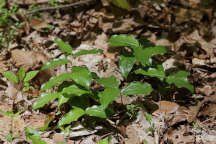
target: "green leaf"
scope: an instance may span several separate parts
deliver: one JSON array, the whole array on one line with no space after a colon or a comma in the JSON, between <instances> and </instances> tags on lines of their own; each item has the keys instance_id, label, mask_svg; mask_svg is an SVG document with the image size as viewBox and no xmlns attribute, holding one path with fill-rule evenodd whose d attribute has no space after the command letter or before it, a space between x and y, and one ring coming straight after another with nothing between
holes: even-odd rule
<instances>
[{"instance_id":1,"label":"green leaf","mask_svg":"<svg viewBox=\"0 0 216 144\"><path fill-rule=\"evenodd\" d=\"M143 94L147 94L147 95L151 93L153 90L150 84L146 83L137 82L133 82L131 83L127 86L123 88L121 92L122 94L127 96L128 95L136 95Z\"/></svg>"},{"instance_id":2,"label":"green leaf","mask_svg":"<svg viewBox=\"0 0 216 144\"><path fill-rule=\"evenodd\" d=\"M74 121L78 121L76 120L85 114L85 111L83 109L76 107L74 107L74 108L64 115L60 121L59 121L58 125L61 126L66 125L64 124L69 124Z\"/></svg>"},{"instance_id":3,"label":"green leaf","mask_svg":"<svg viewBox=\"0 0 216 144\"><path fill-rule=\"evenodd\" d=\"M88 89L89 89L90 85L91 85L92 77L91 72L86 68L77 66L72 68L72 72L71 76L74 81L78 84Z\"/></svg>"},{"instance_id":4,"label":"green leaf","mask_svg":"<svg viewBox=\"0 0 216 144\"><path fill-rule=\"evenodd\" d=\"M98 144L109 144L110 143L110 139L108 138L103 139L99 140Z\"/></svg>"},{"instance_id":5,"label":"green leaf","mask_svg":"<svg viewBox=\"0 0 216 144\"><path fill-rule=\"evenodd\" d=\"M125 35L113 35L109 40L109 46L114 47L127 47L125 46L133 48L139 47L139 43L134 37Z\"/></svg>"},{"instance_id":6,"label":"green leaf","mask_svg":"<svg viewBox=\"0 0 216 144\"><path fill-rule=\"evenodd\" d=\"M78 52L74 54L73 53L73 57L82 56L80 55L92 54L101 53L104 51L100 49L95 49L97 48L90 50L81 50Z\"/></svg>"},{"instance_id":7,"label":"green leaf","mask_svg":"<svg viewBox=\"0 0 216 144\"><path fill-rule=\"evenodd\" d=\"M121 9L125 9L129 11L131 10L131 9L130 5L127 0L110 0L110 2L111 2L118 7L123 8Z\"/></svg>"},{"instance_id":8,"label":"green leaf","mask_svg":"<svg viewBox=\"0 0 216 144\"><path fill-rule=\"evenodd\" d=\"M6 4L6 0L1 0L0 4L0 8L3 8ZM0 11L1 11L1 10L0 9Z\"/></svg>"},{"instance_id":9,"label":"green leaf","mask_svg":"<svg viewBox=\"0 0 216 144\"><path fill-rule=\"evenodd\" d=\"M177 72L172 74L168 76L167 76L166 80L168 84L175 84L178 88L182 88L182 87L186 88L193 93L194 91L194 86L190 84L190 83L187 78L190 74L189 72L183 71L179 71Z\"/></svg>"},{"instance_id":10,"label":"green leaf","mask_svg":"<svg viewBox=\"0 0 216 144\"><path fill-rule=\"evenodd\" d=\"M24 79L24 82L28 82L34 78L38 73L40 71L31 71L27 73L26 74L26 75Z\"/></svg>"},{"instance_id":11,"label":"green leaf","mask_svg":"<svg viewBox=\"0 0 216 144\"><path fill-rule=\"evenodd\" d=\"M17 73L18 78L20 82L24 79L25 75L26 75L24 67L22 66Z\"/></svg>"},{"instance_id":12,"label":"green leaf","mask_svg":"<svg viewBox=\"0 0 216 144\"><path fill-rule=\"evenodd\" d=\"M61 96L59 93L42 93L40 97L33 103L33 109L35 110L42 107L49 102L52 101Z\"/></svg>"},{"instance_id":13,"label":"green leaf","mask_svg":"<svg viewBox=\"0 0 216 144\"><path fill-rule=\"evenodd\" d=\"M4 111L0 110L0 111L3 115L11 117L15 117L22 113L24 111L20 111L15 113L12 111Z\"/></svg>"},{"instance_id":14,"label":"green leaf","mask_svg":"<svg viewBox=\"0 0 216 144\"><path fill-rule=\"evenodd\" d=\"M40 139L40 135L39 132L29 127L27 127L25 131L25 134L27 139L31 139L33 143L34 144L46 144L46 142L45 141Z\"/></svg>"},{"instance_id":15,"label":"green leaf","mask_svg":"<svg viewBox=\"0 0 216 144\"><path fill-rule=\"evenodd\" d=\"M135 49L134 48L134 53L135 57L138 62L141 62L142 65L147 65L145 64L149 63L149 61L152 56L152 55L157 54L163 54L167 52L167 51L164 47L160 46L156 46L154 47L143 48L145 49L141 48L143 47L139 47Z\"/></svg>"},{"instance_id":16,"label":"green leaf","mask_svg":"<svg viewBox=\"0 0 216 144\"><path fill-rule=\"evenodd\" d=\"M57 66L66 64L72 62L70 60L66 59L55 59L53 60L49 62L48 62L42 66L41 70L51 69L52 68Z\"/></svg>"},{"instance_id":17,"label":"green leaf","mask_svg":"<svg viewBox=\"0 0 216 144\"><path fill-rule=\"evenodd\" d=\"M63 95L61 95L58 99L58 107L59 109L61 105L69 101L70 97L66 97Z\"/></svg>"},{"instance_id":18,"label":"green leaf","mask_svg":"<svg viewBox=\"0 0 216 144\"><path fill-rule=\"evenodd\" d=\"M1 72L4 77L5 77L10 81L15 82L13 83L18 83L18 79L16 75L12 72L8 72L10 71L6 72Z\"/></svg>"},{"instance_id":19,"label":"green leaf","mask_svg":"<svg viewBox=\"0 0 216 144\"><path fill-rule=\"evenodd\" d=\"M120 92L121 91L117 88L106 88L104 91L99 93L100 103L104 108L107 108L110 103L117 99L118 95Z\"/></svg>"},{"instance_id":20,"label":"green leaf","mask_svg":"<svg viewBox=\"0 0 216 144\"><path fill-rule=\"evenodd\" d=\"M50 89L54 86L63 81L72 79L72 74L70 73L64 73L62 74L58 75L60 76L52 77L48 82L44 83L41 87L41 90L46 90Z\"/></svg>"},{"instance_id":21,"label":"green leaf","mask_svg":"<svg viewBox=\"0 0 216 144\"><path fill-rule=\"evenodd\" d=\"M135 61L135 58L133 57L129 57L121 55L120 57L119 66L121 72L124 78L126 79L129 73L132 69L134 65Z\"/></svg>"},{"instance_id":22,"label":"green leaf","mask_svg":"<svg viewBox=\"0 0 216 144\"><path fill-rule=\"evenodd\" d=\"M57 37L54 41L59 47L61 50L67 54L71 54L73 49L69 44L65 42L58 38Z\"/></svg>"},{"instance_id":23,"label":"green leaf","mask_svg":"<svg viewBox=\"0 0 216 144\"><path fill-rule=\"evenodd\" d=\"M96 82L103 86L109 88L118 88L119 86L119 82L117 81L115 76L110 76L112 77L103 78L95 80L98 81Z\"/></svg>"},{"instance_id":24,"label":"green leaf","mask_svg":"<svg viewBox=\"0 0 216 144\"><path fill-rule=\"evenodd\" d=\"M77 86L75 85L71 85L71 86L64 88L61 93L67 97L67 96L71 97L72 96L81 96L81 95L89 93L89 91L81 89Z\"/></svg>"},{"instance_id":25,"label":"green leaf","mask_svg":"<svg viewBox=\"0 0 216 144\"><path fill-rule=\"evenodd\" d=\"M142 69L135 70L135 73L138 74L146 75L152 77L156 77L160 79L164 79L166 75L165 76L165 72L162 66L163 65L158 65L156 70L156 68L149 68L148 71L145 71Z\"/></svg>"},{"instance_id":26,"label":"green leaf","mask_svg":"<svg viewBox=\"0 0 216 144\"><path fill-rule=\"evenodd\" d=\"M107 116L105 110L103 106L93 105L95 106L89 107L86 109L86 114L88 114L88 115L102 118L106 118Z\"/></svg>"}]
</instances>

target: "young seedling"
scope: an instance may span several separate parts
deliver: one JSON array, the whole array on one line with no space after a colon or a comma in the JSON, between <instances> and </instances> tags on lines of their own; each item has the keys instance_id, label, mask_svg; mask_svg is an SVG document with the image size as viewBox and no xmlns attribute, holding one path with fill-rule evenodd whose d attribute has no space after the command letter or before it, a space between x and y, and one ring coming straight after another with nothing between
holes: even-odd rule
<instances>
[{"instance_id":1,"label":"young seedling","mask_svg":"<svg viewBox=\"0 0 216 144\"><path fill-rule=\"evenodd\" d=\"M35 89L31 86L30 86L29 82L37 75L39 71L31 71L26 73L24 69L24 67L21 67L15 75L14 73L9 71L5 72L2 72L2 75L8 79L10 81L16 84L22 85L21 86L21 88L23 92L24 92L28 91L31 90Z\"/></svg>"}]
</instances>

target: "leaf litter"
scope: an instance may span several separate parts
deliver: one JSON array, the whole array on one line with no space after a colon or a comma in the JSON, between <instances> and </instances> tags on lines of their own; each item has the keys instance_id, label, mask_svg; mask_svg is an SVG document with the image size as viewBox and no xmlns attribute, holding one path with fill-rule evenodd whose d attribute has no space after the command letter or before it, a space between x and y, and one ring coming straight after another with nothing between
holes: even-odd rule
<instances>
[{"instance_id":1,"label":"leaf litter","mask_svg":"<svg viewBox=\"0 0 216 144\"><path fill-rule=\"evenodd\" d=\"M67 72L73 66L86 66L93 72L97 73L101 77L107 77L115 75L119 81L124 81L116 64L119 58L116 52L110 51L107 40L112 34L127 34L147 38L156 45L162 45L174 51L178 55L174 57L167 56L167 61L163 64L166 69L174 69L179 65L192 72L192 76L195 86L195 93L192 98L184 93L180 93L181 97L187 97L183 103L175 94L172 98L163 98L152 103L158 108L154 110L150 105L144 107L138 113L136 120L125 124L123 130L126 134L127 138L120 133L111 133L112 143L119 143L124 142L129 144L142 143L164 143L168 142L175 143L216 143L215 130L215 86L216 86L214 69L216 65L215 56L216 37L215 28L214 2L209 4L202 1L189 0L189 1L182 0L177 3L173 3L169 0L163 0L159 2L145 1L141 0L137 5L131 3L131 7L132 12L119 12L117 8L105 0L102 1L103 6L98 6L94 8L95 4L78 8L57 10L52 13L48 12L42 12L44 15L42 20L34 19L27 23L30 30L26 30L16 41L17 45L11 45L8 50L11 55L9 60L5 53L1 53L0 70L1 72L6 70L15 71L23 65L26 71L38 69L45 63L51 59L58 58L65 58L53 42L54 38L59 37L70 44L75 48L74 53L80 50L91 50L95 48L104 50L105 52L75 57L66 56L73 62L61 67L56 67L55 71L41 71L34 82L39 81L35 90L26 94L21 94L20 89L16 86L10 83L1 76L6 85L1 83L0 93L2 102L0 105L0 110L7 111L16 109L25 111L19 116L14 118L12 126L14 129L14 135L18 134L22 139L14 139L18 141L25 141L24 133L24 129L28 124L35 128L42 127L47 120L47 114L40 111L35 112L31 111L32 102L40 95L39 87L51 77L63 72ZM68 142L96 143L99 138L98 131L101 132L101 129L95 130L96 129L89 130L87 125L78 124L79 128L66 135L60 134L53 130L46 130L54 135L45 132L42 137L49 143L62 142L66 139ZM7 141L2 135L9 134L11 127L11 117L0 115L0 123L1 135L0 140ZM33 1L20 1L12 0L21 5L30 5L35 4L47 6L49 1L45 0ZM117 103L127 104L129 102L139 101L140 96L129 97L118 98ZM56 111L56 102L44 108L51 113ZM146 120L146 113L153 113L151 122ZM117 121L113 120L117 124L123 120L120 115ZM71 130L75 129L78 125L73 125ZM45 31L51 25L53 29ZM11 107L15 103L16 107Z\"/></svg>"}]
</instances>

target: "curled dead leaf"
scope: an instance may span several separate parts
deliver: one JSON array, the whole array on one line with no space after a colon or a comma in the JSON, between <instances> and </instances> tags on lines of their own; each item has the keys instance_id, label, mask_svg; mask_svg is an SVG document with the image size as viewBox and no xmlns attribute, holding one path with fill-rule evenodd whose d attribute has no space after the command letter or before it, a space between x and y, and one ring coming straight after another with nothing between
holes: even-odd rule
<instances>
[{"instance_id":1,"label":"curled dead leaf","mask_svg":"<svg viewBox=\"0 0 216 144\"><path fill-rule=\"evenodd\" d=\"M159 109L158 109L152 113L154 114L152 115L160 115L160 113L169 114L176 112L178 110L179 106L177 103L168 101L159 101L158 103Z\"/></svg>"}]
</instances>

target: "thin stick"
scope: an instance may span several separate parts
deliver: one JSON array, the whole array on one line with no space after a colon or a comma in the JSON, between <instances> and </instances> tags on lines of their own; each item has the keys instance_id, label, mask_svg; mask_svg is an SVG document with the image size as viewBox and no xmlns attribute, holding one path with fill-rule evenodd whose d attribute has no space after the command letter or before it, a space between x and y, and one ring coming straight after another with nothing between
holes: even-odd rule
<instances>
[{"instance_id":1,"label":"thin stick","mask_svg":"<svg viewBox=\"0 0 216 144\"><path fill-rule=\"evenodd\" d=\"M71 7L83 4L85 4L92 1L93 0L87 0L83 1L85 0L81 0L78 2L72 3L70 4L62 5L54 7L41 8L27 12L24 14L28 15L39 12L43 11L47 11L52 10L64 8Z\"/></svg>"}]
</instances>

